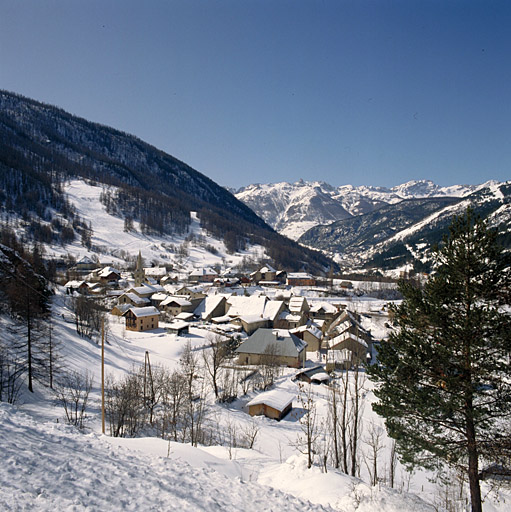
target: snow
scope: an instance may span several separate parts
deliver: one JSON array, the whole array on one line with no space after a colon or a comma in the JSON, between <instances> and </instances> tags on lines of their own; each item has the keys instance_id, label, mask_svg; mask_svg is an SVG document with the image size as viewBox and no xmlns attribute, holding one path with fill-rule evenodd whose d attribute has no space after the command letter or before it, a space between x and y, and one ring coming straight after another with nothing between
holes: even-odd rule
<instances>
[{"instance_id":1,"label":"snow","mask_svg":"<svg viewBox=\"0 0 511 512\"><path fill-rule=\"evenodd\" d=\"M8 405L0 403L0 439L3 463L0 472L0 506L1 510L72 511L97 511L112 510L133 511L152 510L213 511L268 510L268 505L274 510L306 511L325 510L329 508L311 504L278 490L245 481L236 463L219 459L185 445L178 447L181 457L174 454L175 444L155 439L119 440L95 434L79 435L73 428L60 424L38 422ZM166 451L173 456L165 456Z\"/></svg>"}]
</instances>

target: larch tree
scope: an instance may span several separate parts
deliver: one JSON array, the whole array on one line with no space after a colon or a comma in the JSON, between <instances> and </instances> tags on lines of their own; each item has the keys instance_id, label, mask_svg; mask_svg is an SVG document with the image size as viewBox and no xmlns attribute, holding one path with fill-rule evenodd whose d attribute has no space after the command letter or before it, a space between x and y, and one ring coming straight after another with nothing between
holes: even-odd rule
<instances>
[{"instance_id":1,"label":"larch tree","mask_svg":"<svg viewBox=\"0 0 511 512\"><path fill-rule=\"evenodd\" d=\"M435 271L423 288L412 283L403 283L400 288L404 298L402 305L393 309L398 329L380 347L376 364L367 368L369 376L376 384L375 391L378 401L373 404L374 411L384 417L389 435L396 440L396 447L401 460L408 465L434 469L445 463L463 471L469 479L472 512L481 512L480 468L483 464L508 461L511 454L511 315L510 304L511 282L510 257L497 242L497 232L475 216L469 208L465 214L454 219L440 247L435 249Z\"/></svg>"}]
</instances>

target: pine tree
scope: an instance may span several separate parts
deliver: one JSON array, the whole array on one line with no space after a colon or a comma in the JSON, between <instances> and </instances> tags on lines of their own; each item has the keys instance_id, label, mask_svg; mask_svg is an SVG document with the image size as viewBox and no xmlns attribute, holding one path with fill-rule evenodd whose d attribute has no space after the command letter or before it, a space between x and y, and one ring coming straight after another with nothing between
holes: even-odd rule
<instances>
[{"instance_id":1,"label":"pine tree","mask_svg":"<svg viewBox=\"0 0 511 512\"><path fill-rule=\"evenodd\" d=\"M401 289L404 299L401 305L393 310L398 330L379 348L378 363L368 368L368 374L376 384L375 394L379 400L373 406L376 412L384 417L389 435L396 440L398 453L405 464L434 469L444 463L465 471L470 485L472 511L482 511L479 472L480 464L503 461L511 455L511 383L510 374L511 338L511 315L509 310L511 286L510 258L496 242L497 233L468 211L462 216L455 218L441 247L435 250L435 272L423 288L411 283L402 283Z\"/></svg>"}]
</instances>

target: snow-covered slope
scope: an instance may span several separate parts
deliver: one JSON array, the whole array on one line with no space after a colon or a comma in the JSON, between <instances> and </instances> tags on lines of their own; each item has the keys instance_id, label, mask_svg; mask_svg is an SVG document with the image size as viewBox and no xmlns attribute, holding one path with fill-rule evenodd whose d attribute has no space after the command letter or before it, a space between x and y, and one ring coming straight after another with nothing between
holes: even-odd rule
<instances>
[{"instance_id":1,"label":"snow-covered slope","mask_svg":"<svg viewBox=\"0 0 511 512\"><path fill-rule=\"evenodd\" d=\"M354 216L369 213L386 204L394 204L404 199L442 197L464 197L485 185L456 185L442 188L429 180L415 180L390 188L366 186L355 187L351 185L335 187L323 182L308 182L301 180L294 183L254 184L236 191L236 197L253 209L257 214L278 231L291 238L297 239L306 231L315 225L327 224Z\"/></svg>"},{"instance_id":2,"label":"snow-covered slope","mask_svg":"<svg viewBox=\"0 0 511 512\"><path fill-rule=\"evenodd\" d=\"M89 184L81 180L71 180L65 187L67 198L80 216L92 228L91 249L87 249L78 239L64 247L60 244L54 244L47 247L48 256L61 257L71 253L77 260L84 256L96 257L102 262L110 262L124 266L127 257L135 258L140 250L148 267L151 263L173 267L177 271L190 271L195 267L214 266L224 263L235 267L243 258L264 254L264 248L260 246L252 246L235 254L228 254L224 243L208 235L202 228L197 216L192 213L189 231L186 235L150 235L141 233L138 221L133 223L133 229L128 232L124 230L124 221L120 218L108 213L105 206L100 200L100 194L104 191L104 187Z\"/></svg>"}]
</instances>

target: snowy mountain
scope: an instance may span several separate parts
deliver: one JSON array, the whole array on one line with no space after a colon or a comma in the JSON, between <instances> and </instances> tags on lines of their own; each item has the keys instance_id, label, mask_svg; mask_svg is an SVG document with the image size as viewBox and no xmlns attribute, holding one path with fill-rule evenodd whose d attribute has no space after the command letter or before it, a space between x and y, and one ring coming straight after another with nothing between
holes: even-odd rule
<instances>
[{"instance_id":1,"label":"snowy mountain","mask_svg":"<svg viewBox=\"0 0 511 512\"><path fill-rule=\"evenodd\" d=\"M500 242L506 247L511 247L511 182L500 183L488 182L464 197L433 197L405 199L397 203L387 205L367 214L340 221L324 226L317 226L311 229L300 238L301 243L313 246L335 255L338 260L350 265L364 265L371 268L395 268L411 263L417 270L428 269L428 253L433 245L440 242L446 232L453 216L463 214L467 207L473 208L475 214L487 219L490 225L498 229Z\"/></svg>"},{"instance_id":2,"label":"snowy mountain","mask_svg":"<svg viewBox=\"0 0 511 512\"><path fill-rule=\"evenodd\" d=\"M278 231L293 239L297 239L306 231L316 225L328 224L355 216L369 213L385 205L397 203L405 199L443 197L465 197L484 185L458 185L447 187L441 187L428 180L411 181L391 188L364 186L355 187L350 185L335 187L323 182L308 182L301 180L294 183L257 184L248 186L236 191L235 195Z\"/></svg>"}]
</instances>

